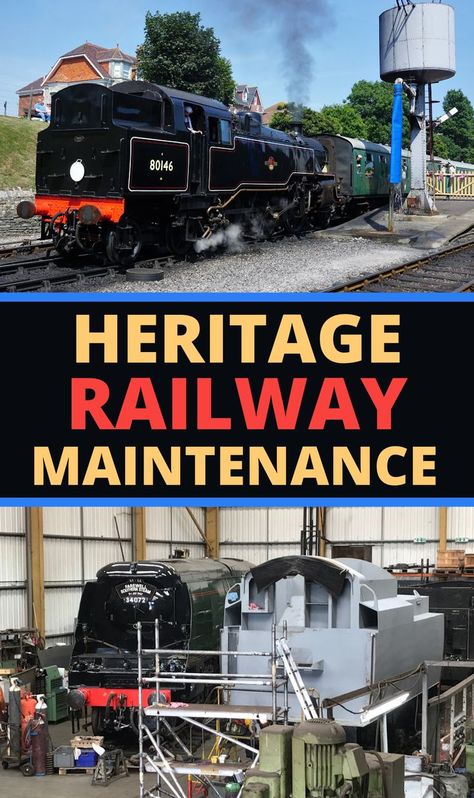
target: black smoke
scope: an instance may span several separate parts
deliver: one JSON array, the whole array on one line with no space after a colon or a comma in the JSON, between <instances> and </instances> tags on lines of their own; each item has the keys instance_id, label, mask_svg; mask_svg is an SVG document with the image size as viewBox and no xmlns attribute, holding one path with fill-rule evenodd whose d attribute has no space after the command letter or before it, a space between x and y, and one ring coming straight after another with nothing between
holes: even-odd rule
<instances>
[{"instance_id":1,"label":"black smoke","mask_svg":"<svg viewBox=\"0 0 474 798\"><path fill-rule=\"evenodd\" d=\"M334 22L331 6L331 0L255 0L236 0L234 7L240 18L241 23L245 22L244 32L251 27L271 29L275 32L275 42L278 46L278 65L287 101L297 106L307 105L311 87L315 78L315 55L318 40L322 39L333 26Z\"/></svg>"}]
</instances>

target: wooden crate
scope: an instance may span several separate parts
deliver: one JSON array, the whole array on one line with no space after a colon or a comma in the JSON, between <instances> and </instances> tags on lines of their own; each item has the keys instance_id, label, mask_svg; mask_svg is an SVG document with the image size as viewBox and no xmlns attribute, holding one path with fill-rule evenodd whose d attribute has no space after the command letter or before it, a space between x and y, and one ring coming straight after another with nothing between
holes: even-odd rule
<instances>
[{"instance_id":1,"label":"wooden crate","mask_svg":"<svg viewBox=\"0 0 474 798\"><path fill-rule=\"evenodd\" d=\"M457 549L453 549L442 552L440 551L437 552L436 569L447 569L460 570L464 566L465 550Z\"/></svg>"},{"instance_id":2,"label":"wooden crate","mask_svg":"<svg viewBox=\"0 0 474 798\"><path fill-rule=\"evenodd\" d=\"M94 743L95 744L101 746L103 745L104 737L102 736L76 736L70 740L70 744L73 748L86 749L92 749Z\"/></svg>"},{"instance_id":3,"label":"wooden crate","mask_svg":"<svg viewBox=\"0 0 474 798\"><path fill-rule=\"evenodd\" d=\"M472 554L465 554L464 559L464 567L466 568L470 568L470 569L474 568L474 554L470 553Z\"/></svg>"}]
</instances>

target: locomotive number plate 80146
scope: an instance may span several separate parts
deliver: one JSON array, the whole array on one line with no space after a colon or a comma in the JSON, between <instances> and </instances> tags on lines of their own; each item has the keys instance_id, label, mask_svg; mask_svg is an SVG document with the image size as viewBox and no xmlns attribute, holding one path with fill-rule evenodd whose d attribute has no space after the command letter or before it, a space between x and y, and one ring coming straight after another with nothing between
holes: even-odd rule
<instances>
[{"instance_id":1,"label":"locomotive number plate 80146","mask_svg":"<svg viewBox=\"0 0 474 798\"><path fill-rule=\"evenodd\" d=\"M188 190L189 172L189 145L184 142L177 142L137 137L132 137L130 144L130 157L128 187L130 192L151 192L184 191Z\"/></svg>"}]
</instances>

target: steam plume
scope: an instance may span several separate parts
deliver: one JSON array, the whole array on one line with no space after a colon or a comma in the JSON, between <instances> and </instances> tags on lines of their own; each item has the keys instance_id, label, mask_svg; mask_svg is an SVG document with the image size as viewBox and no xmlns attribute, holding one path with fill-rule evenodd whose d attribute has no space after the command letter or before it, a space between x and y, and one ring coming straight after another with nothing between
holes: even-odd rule
<instances>
[{"instance_id":1,"label":"steam plume","mask_svg":"<svg viewBox=\"0 0 474 798\"><path fill-rule=\"evenodd\" d=\"M283 72L283 80L286 89L288 101L298 106L307 105L310 94L310 90L314 77L314 57L315 41L322 38L332 25L332 15L330 9L330 0L261 0L256 4L250 0L238 0L239 15L244 16L247 26L250 20L255 25L275 28L281 49L280 65Z\"/></svg>"},{"instance_id":2,"label":"steam plume","mask_svg":"<svg viewBox=\"0 0 474 798\"><path fill-rule=\"evenodd\" d=\"M219 230L208 238L204 239L200 239L195 242L194 246L195 252L200 253L209 250L213 251L222 246L226 247L229 252L234 253L241 251L244 245L241 236L242 230L240 225L236 224L231 224L225 229Z\"/></svg>"}]
</instances>

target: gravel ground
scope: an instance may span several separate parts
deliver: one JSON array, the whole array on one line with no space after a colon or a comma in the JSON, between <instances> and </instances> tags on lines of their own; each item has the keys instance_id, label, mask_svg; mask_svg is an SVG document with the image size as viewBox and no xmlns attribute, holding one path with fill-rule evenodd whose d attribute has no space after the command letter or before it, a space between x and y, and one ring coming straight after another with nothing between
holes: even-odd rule
<instances>
[{"instance_id":1,"label":"gravel ground","mask_svg":"<svg viewBox=\"0 0 474 798\"><path fill-rule=\"evenodd\" d=\"M354 278L360 275L405 262L423 254L419 249L415 253L408 246L388 244L357 237L339 236L335 233L328 236L308 235L302 239L288 238L275 242L243 245L241 251L204 254L195 262L186 262L163 268L164 280L148 282L142 281L131 282L122 276L91 281L81 288L81 292L290 292L307 292L327 290L336 283ZM76 285L56 289L62 292L74 292L78 290Z\"/></svg>"},{"instance_id":2,"label":"gravel ground","mask_svg":"<svg viewBox=\"0 0 474 798\"><path fill-rule=\"evenodd\" d=\"M79 289L73 285L51 290L63 292L176 292L317 292L326 290L335 284L421 256L423 252L417 249L416 254L409 246L357 237L338 236L335 228L328 234L309 234L302 238L288 237L278 241L253 244L232 241L230 247L211 253L203 253L194 261L181 263L163 268L165 279L158 281L129 281L122 275L90 281ZM6 192L0 214L0 242L39 237L40 227L38 220L21 221L15 214L16 202L28 193Z\"/></svg>"}]
</instances>

